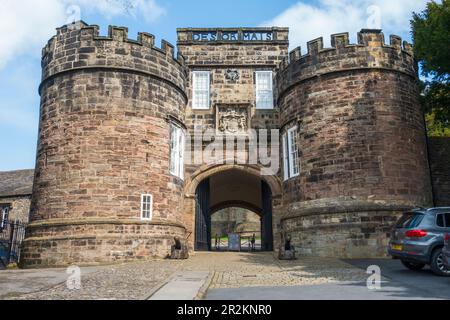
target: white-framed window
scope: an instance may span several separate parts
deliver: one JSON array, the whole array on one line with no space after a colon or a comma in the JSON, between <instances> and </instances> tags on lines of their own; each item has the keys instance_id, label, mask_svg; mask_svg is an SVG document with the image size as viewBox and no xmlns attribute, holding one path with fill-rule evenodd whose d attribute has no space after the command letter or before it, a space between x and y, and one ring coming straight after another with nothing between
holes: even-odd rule
<instances>
[{"instance_id":1,"label":"white-framed window","mask_svg":"<svg viewBox=\"0 0 450 320\"><path fill-rule=\"evenodd\" d=\"M142 194L141 197L141 220L152 220L153 204L153 196L150 194Z\"/></svg>"},{"instance_id":2,"label":"white-framed window","mask_svg":"<svg viewBox=\"0 0 450 320\"><path fill-rule=\"evenodd\" d=\"M284 174L284 179L285 181L291 178L298 176L300 172L300 169L298 153L298 130L297 126L290 128L287 132L282 135L283 154Z\"/></svg>"},{"instance_id":3,"label":"white-framed window","mask_svg":"<svg viewBox=\"0 0 450 320\"><path fill-rule=\"evenodd\" d=\"M0 229L4 229L2 228L6 227L6 223L8 222L9 208L8 206L2 206L4 207L0 207Z\"/></svg>"},{"instance_id":4,"label":"white-framed window","mask_svg":"<svg viewBox=\"0 0 450 320\"><path fill-rule=\"evenodd\" d=\"M210 109L210 71L192 71L192 109Z\"/></svg>"},{"instance_id":5,"label":"white-framed window","mask_svg":"<svg viewBox=\"0 0 450 320\"><path fill-rule=\"evenodd\" d=\"M273 94L273 76L272 71L256 71L255 75L256 89L255 87L256 95L256 109L273 109L274 105L273 100L274 99Z\"/></svg>"},{"instance_id":6,"label":"white-framed window","mask_svg":"<svg viewBox=\"0 0 450 320\"><path fill-rule=\"evenodd\" d=\"M171 138L170 153L170 173L175 176L179 177L180 179L184 179L184 162L185 140L185 135L183 129L173 124L171 126L171 133L170 140Z\"/></svg>"}]
</instances>

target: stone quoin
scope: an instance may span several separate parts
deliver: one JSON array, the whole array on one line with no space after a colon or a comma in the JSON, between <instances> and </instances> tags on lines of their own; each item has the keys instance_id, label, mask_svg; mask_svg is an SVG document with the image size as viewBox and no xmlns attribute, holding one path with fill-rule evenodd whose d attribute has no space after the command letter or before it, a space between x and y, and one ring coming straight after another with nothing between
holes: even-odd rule
<instances>
[{"instance_id":1,"label":"stone quoin","mask_svg":"<svg viewBox=\"0 0 450 320\"><path fill-rule=\"evenodd\" d=\"M99 27L81 22L76 26L67 25L60 28L43 50L39 138L30 217L21 257L22 267L36 267L97 264L168 256L176 236L193 252L211 249L211 214L225 208L238 207L253 211L261 217L262 250L276 251L289 235L298 254L350 258L378 257L385 255L390 229L401 212L414 207L433 205L424 121L419 102L416 65L411 45L392 35L387 45L381 30L361 30L356 44L351 44L347 33L332 35L330 48L324 48L322 38L308 42L306 53L299 48L289 52L288 28L178 28L177 56L174 46L164 41L156 48L153 34L139 33L137 40L128 39L128 28L111 26L107 36L99 36ZM280 170L271 175L261 175L262 164L239 164L235 162L197 163L191 160L197 155L190 140L194 133L212 129L220 135L242 136L248 128L280 130L279 139L269 142L268 151L273 146L279 151ZM248 157L251 149L246 145L242 157Z\"/></svg>"}]
</instances>

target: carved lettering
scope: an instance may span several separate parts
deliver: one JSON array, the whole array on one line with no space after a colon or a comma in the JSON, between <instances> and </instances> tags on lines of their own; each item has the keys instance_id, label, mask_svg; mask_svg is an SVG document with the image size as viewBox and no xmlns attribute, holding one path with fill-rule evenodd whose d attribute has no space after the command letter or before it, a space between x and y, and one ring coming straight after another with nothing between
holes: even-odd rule
<instances>
[{"instance_id":1,"label":"carved lettering","mask_svg":"<svg viewBox=\"0 0 450 320\"><path fill-rule=\"evenodd\" d=\"M252 31L254 32L247 31L243 32L241 36L238 31L228 31L220 33L219 34L219 30L217 31L194 32L192 35L192 40L196 42L203 42L226 41L231 41L229 42L238 41L249 41L247 42L256 41L273 41L274 37L272 32L262 31Z\"/></svg>"}]
</instances>

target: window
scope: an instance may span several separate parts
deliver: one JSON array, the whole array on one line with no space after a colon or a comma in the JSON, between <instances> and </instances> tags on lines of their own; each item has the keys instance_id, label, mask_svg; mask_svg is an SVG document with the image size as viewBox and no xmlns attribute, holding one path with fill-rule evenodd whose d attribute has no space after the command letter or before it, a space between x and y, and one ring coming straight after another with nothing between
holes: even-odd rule
<instances>
[{"instance_id":1,"label":"window","mask_svg":"<svg viewBox=\"0 0 450 320\"><path fill-rule=\"evenodd\" d=\"M284 176L284 180L288 180L290 178L295 177L299 175L299 168L298 145L298 138L297 140L298 132L297 127L293 127L283 134L282 138L283 150Z\"/></svg>"},{"instance_id":2,"label":"window","mask_svg":"<svg viewBox=\"0 0 450 320\"><path fill-rule=\"evenodd\" d=\"M439 227L445 227L444 222L444 215L442 214L438 214L437 216L436 225Z\"/></svg>"},{"instance_id":3,"label":"window","mask_svg":"<svg viewBox=\"0 0 450 320\"><path fill-rule=\"evenodd\" d=\"M396 224L396 228L398 229L407 228L415 228L419 226L422 221L424 217L423 213L407 212L402 215L402 216L398 221Z\"/></svg>"},{"instance_id":4,"label":"window","mask_svg":"<svg viewBox=\"0 0 450 320\"><path fill-rule=\"evenodd\" d=\"M446 213L444 214L445 220L445 226L448 228L450 228L450 213Z\"/></svg>"},{"instance_id":5,"label":"window","mask_svg":"<svg viewBox=\"0 0 450 320\"><path fill-rule=\"evenodd\" d=\"M192 85L193 94L192 101L192 109L210 109L210 71L194 71L192 79L193 84Z\"/></svg>"},{"instance_id":6,"label":"window","mask_svg":"<svg viewBox=\"0 0 450 320\"><path fill-rule=\"evenodd\" d=\"M7 206L3 206L5 207L0 207L0 229L2 229L6 227L6 224L8 221L9 207Z\"/></svg>"},{"instance_id":7,"label":"window","mask_svg":"<svg viewBox=\"0 0 450 320\"><path fill-rule=\"evenodd\" d=\"M449 228L450 226L450 213L446 213L444 214L439 214L438 213L436 222L437 226L441 227L445 227Z\"/></svg>"},{"instance_id":8,"label":"window","mask_svg":"<svg viewBox=\"0 0 450 320\"><path fill-rule=\"evenodd\" d=\"M141 197L141 220L152 220L153 200L153 196L150 194L142 194Z\"/></svg>"},{"instance_id":9,"label":"window","mask_svg":"<svg viewBox=\"0 0 450 320\"><path fill-rule=\"evenodd\" d=\"M255 79L256 83L256 109L273 109L273 84L272 71L257 71Z\"/></svg>"},{"instance_id":10,"label":"window","mask_svg":"<svg viewBox=\"0 0 450 320\"><path fill-rule=\"evenodd\" d=\"M185 136L183 130L179 127L175 125L172 125L171 128L170 164L170 173L175 176L176 176L182 179L184 178L184 158L185 140Z\"/></svg>"}]
</instances>

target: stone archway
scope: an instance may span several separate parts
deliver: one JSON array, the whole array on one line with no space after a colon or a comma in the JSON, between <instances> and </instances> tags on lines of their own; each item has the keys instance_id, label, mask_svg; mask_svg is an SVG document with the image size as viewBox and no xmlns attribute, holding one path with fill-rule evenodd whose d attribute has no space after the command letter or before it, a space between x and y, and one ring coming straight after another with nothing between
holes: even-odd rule
<instances>
[{"instance_id":1,"label":"stone archway","mask_svg":"<svg viewBox=\"0 0 450 320\"><path fill-rule=\"evenodd\" d=\"M187 203L186 217L189 221L188 226L191 233L190 240L191 248L198 251L210 250L211 238L210 228L211 224L210 215L218 209L233 205L247 208L255 212L262 213L261 234L263 238L263 249L268 252L273 250L274 229L272 213L273 203L272 199L280 197L281 193L281 184L277 176L261 176L259 168L252 166L228 165L218 165L205 168L201 168L187 181L185 191Z\"/></svg>"},{"instance_id":2,"label":"stone archway","mask_svg":"<svg viewBox=\"0 0 450 320\"><path fill-rule=\"evenodd\" d=\"M245 172L258 177L263 180L269 185L272 192L273 197L276 198L280 197L282 193L282 185L280 180L278 176L272 175L261 176L261 167L254 165L223 164L218 164L216 165L204 165L200 167L186 180L185 187L185 193L186 197L190 198L195 196L195 193L198 186L203 180L215 174L222 172L228 171L233 169L238 171Z\"/></svg>"}]
</instances>

